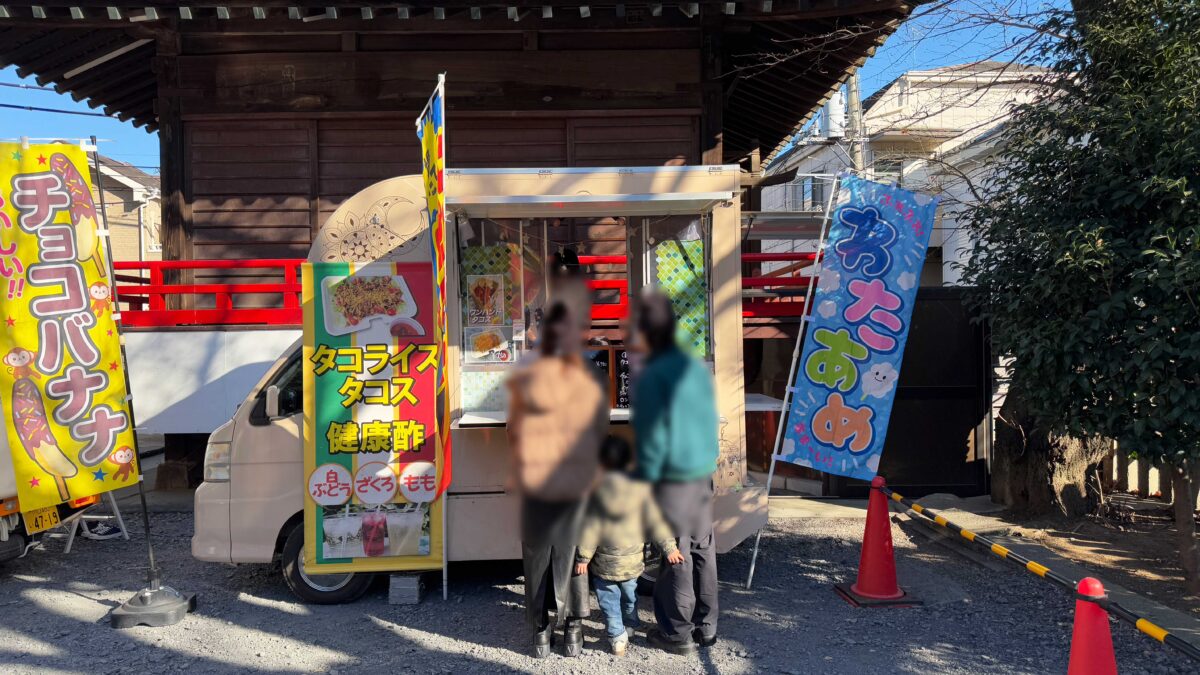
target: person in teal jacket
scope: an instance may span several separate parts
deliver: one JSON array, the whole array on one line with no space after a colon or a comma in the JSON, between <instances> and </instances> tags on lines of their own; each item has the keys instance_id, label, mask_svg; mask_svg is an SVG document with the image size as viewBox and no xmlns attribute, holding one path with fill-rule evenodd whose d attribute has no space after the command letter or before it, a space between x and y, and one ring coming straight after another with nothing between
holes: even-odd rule
<instances>
[{"instance_id":1,"label":"person in teal jacket","mask_svg":"<svg viewBox=\"0 0 1200 675\"><path fill-rule=\"evenodd\" d=\"M632 422L636 433L637 453L636 476L655 485L655 498L685 557L683 564L661 566L654 589L654 606L658 629L647 632L649 645L680 654L696 652L698 645L709 646L716 642L717 618L717 572L713 528L713 475L718 465L718 424L712 376L707 367L681 350L675 339L676 320L671 300L658 291L645 292L638 305L637 329L650 354L633 387Z\"/></svg>"}]
</instances>

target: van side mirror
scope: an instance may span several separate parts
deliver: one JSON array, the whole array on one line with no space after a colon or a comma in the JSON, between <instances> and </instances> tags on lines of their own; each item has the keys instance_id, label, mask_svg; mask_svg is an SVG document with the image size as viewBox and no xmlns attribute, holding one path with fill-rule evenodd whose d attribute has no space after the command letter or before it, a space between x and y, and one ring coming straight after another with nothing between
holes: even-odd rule
<instances>
[{"instance_id":1,"label":"van side mirror","mask_svg":"<svg viewBox=\"0 0 1200 675\"><path fill-rule=\"evenodd\" d=\"M280 417L280 391L279 387L275 385L270 385L266 391L265 414L268 419L276 419Z\"/></svg>"}]
</instances>

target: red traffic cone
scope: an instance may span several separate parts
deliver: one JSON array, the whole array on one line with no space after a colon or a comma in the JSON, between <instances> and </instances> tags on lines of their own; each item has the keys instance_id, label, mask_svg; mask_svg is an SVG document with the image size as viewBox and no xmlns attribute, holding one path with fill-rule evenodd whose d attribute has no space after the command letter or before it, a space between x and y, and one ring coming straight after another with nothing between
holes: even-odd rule
<instances>
[{"instance_id":1,"label":"red traffic cone","mask_svg":"<svg viewBox=\"0 0 1200 675\"><path fill-rule=\"evenodd\" d=\"M838 584L834 587L846 600L857 606L904 605L920 604L898 587L887 498L880 489L886 484L882 477L876 476L872 481L859 568L856 582L852 584Z\"/></svg>"},{"instance_id":2,"label":"red traffic cone","mask_svg":"<svg viewBox=\"0 0 1200 675\"><path fill-rule=\"evenodd\" d=\"M1094 578L1089 577L1081 580L1077 586L1077 596L1070 656L1068 670L1068 675L1116 675L1117 671L1108 614L1101 606L1084 598L1105 598L1106 594L1101 582Z\"/></svg>"}]
</instances>

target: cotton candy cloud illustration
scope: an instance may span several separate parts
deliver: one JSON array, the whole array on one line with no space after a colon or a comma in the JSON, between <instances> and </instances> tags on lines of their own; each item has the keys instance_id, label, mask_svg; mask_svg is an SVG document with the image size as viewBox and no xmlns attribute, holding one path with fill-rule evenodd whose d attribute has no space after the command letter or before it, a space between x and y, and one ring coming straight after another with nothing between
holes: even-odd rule
<instances>
[{"instance_id":1,"label":"cotton candy cloud illustration","mask_svg":"<svg viewBox=\"0 0 1200 675\"><path fill-rule=\"evenodd\" d=\"M840 285L841 277L840 273L834 269L826 268L821 271L818 277L818 289L825 292L832 292L838 290Z\"/></svg>"},{"instance_id":2,"label":"cotton candy cloud illustration","mask_svg":"<svg viewBox=\"0 0 1200 675\"><path fill-rule=\"evenodd\" d=\"M862 389L864 398L869 395L878 398L884 398L894 389L898 375L896 368L890 363L873 363L863 378Z\"/></svg>"}]
</instances>

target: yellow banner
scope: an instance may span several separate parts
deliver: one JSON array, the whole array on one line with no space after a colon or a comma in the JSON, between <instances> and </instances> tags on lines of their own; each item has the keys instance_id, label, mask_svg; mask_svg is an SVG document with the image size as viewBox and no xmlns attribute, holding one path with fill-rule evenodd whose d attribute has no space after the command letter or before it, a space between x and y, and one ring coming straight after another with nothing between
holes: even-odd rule
<instances>
[{"instance_id":1,"label":"yellow banner","mask_svg":"<svg viewBox=\"0 0 1200 675\"><path fill-rule=\"evenodd\" d=\"M86 154L78 146L61 144L23 146L0 143L0 278L0 355L0 396L21 509L25 512L135 484L138 479L133 426L126 395L126 385L105 248L99 228L103 226L94 202Z\"/></svg>"}]
</instances>

